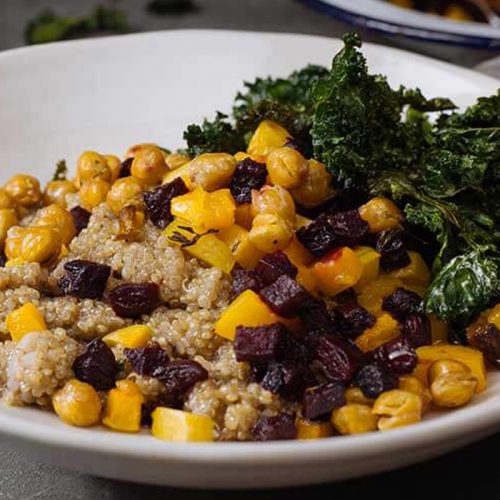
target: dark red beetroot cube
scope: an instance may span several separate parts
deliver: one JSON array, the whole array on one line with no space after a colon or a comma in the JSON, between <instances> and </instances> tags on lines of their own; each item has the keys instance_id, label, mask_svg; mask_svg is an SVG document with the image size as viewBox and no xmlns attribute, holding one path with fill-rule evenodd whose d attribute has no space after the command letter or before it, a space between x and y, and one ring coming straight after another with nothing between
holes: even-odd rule
<instances>
[{"instance_id":1,"label":"dark red beetroot cube","mask_svg":"<svg viewBox=\"0 0 500 500\"><path fill-rule=\"evenodd\" d=\"M336 333L335 325L324 301L314 297L310 297L300 308L299 314L308 331L320 331L326 333Z\"/></svg>"},{"instance_id":2,"label":"dark red beetroot cube","mask_svg":"<svg viewBox=\"0 0 500 500\"><path fill-rule=\"evenodd\" d=\"M266 255L260 260L255 269L256 274L261 280L265 286L272 284L277 279L284 274L289 276L294 279L297 275L298 270L290 261L286 255L282 251L277 251Z\"/></svg>"},{"instance_id":3,"label":"dark red beetroot cube","mask_svg":"<svg viewBox=\"0 0 500 500\"><path fill-rule=\"evenodd\" d=\"M326 378L331 381L347 383L351 380L363 362L363 354L356 345L346 339L332 335L321 335L316 339L315 346L315 353L314 358Z\"/></svg>"},{"instance_id":4,"label":"dark red beetroot cube","mask_svg":"<svg viewBox=\"0 0 500 500\"><path fill-rule=\"evenodd\" d=\"M267 175L267 170L265 164L259 163L250 158L246 158L237 164L233 177L230 183L230 190L236 202L240 204L249 203L251 202L251 193L252 189L259 190L265 183Z\"/></svg>"},{"instance_id":5,"label":"dark red beetroot cube","mask_svg":"<svg viewBox=\"0 0 500 500\"><path fill-rule=\"evenodd\" d=\"M264 416L259 418L252 430L252 436L254 441L266 441L279 440L296 439L297 435L297 431L295 423L295 415L287 413L283 413L276 416L266 417Z\"/></svg>"},{"instance_id":6,"label":"dark red beetroot cube","mask_svg":"<svg viewBox=\"0 0 500 500\"><path fill-rule=\"evenodd\" d=\"M407 317L406 318L403 323L402 330L403 335L409 342L415 348L425 345L429 345L432 340L430 324L428 317L424 314L415 314Z\"/></svg>"},{"instance_id":7,"label":"dark red beetroot cube","mask_svg":"<svg viewBox=\"0 0 500 500\"><path fill-rule=\"evenodd\" d=\"M153 377L157 378L164 384L167 395L172 396L183 396L191 387L197 383L208 379L208 372L196 361L186 359L184 360L177 360L170 362L167 366L161 367L154 371Z\"/></svg>"},{"instance_id":8,"label":"dark red beetroot cube","mask_svg":"<svg viewBox=\"0 0 500 500\"><path fill-rule=\"evenodd\" d=\"M376 398L383 392L396 388L398 384L398 380L396 375L392 371L378 363L373 363L363 366L356 375L355 382L362 391L365 396L369 398Z\"/></svg>"},{"instance_id":9,"label":"dark red beetroot cube","mask_svg":"<svg viewBox=\"0 0 500 500\"><path fill-rule=\"evenodd\" d=\"M270 285L264 288L259 292L259 296L271 309L282 317L291 318L298 315L302 305L308 300L311 294L307 291L293 279L287 275L282 275Z\"/></svg>"},{"instance_id":10,"label":"dark red beetroot cube","mask_svg":"<svg viewBox=\"0 0 500 500\"><path fill-rule=\"evenodd\" d=\"M380 265L383 270L387 272L393 270L403 268L410 264L411 260L407 251L407 248L400 230L390 230L388 231L384 231L379 234L376 241L376 250L381 254L380 261Z\"/></svg>"},{"instance_id":11,"label":"dark red beetroot cube","mask_svg":"<svg viewBox=\"0 0 500 500\"><path fill-rule=\"evenodd\" d=\"M74 227L75 225L76 233L78 234L84 229L88 226L91 215L91 213L79 206L76 206L69 211L73 219Z\"/></svg>"},{"instance_id":12,"label":"dark red beetroot cube","mask_svg":"<svg viewBox=\"0 0 500 500\"><path fill-rule=\"evenodd\" d=\"M87 298L92 299L100 299L103 295L109 278L111 273L111 267L86 260L74 260L68 262L64 265L65 273L59 281L59 288L64 295L70 295L83 299Z\"/></svg>"},{"instance_id":13,"label":"dark red beetroot cube","mask_svg":"<svg viewBox=\"0 0 500 500\"><path fill-rule=\"evenodd\" d=\"M315 221L300 229L296 233L298 238L301 242L310 252L319 257L323 256L335 248L343 246L351 246L357 244L367 236L369 232L369 226L360 216L358 210L351 210L331 215L327 214L320 215Z\"/></svg>"},{"instance_id":14,"label":"dark red beetroot cube","mask_svg":"<svg viewBox=\"0 0 500 500\"><path fill-rule=\"evenodd\" d=\"M111 305L116 314L122 317L129 318L138 318L144 314L150 314L160 304L159 289L158 285L151 283L139 283L141 284L128 283L116 287L110 291L108 299Z\"/></svg>"},{"instance_id":15,"label":"dark red beetroot cube","mask_svg":"<svg viewBox=\"0 0 500 500\"><path fill-rule=\"evenodd\" d=\"M286 399L294 401L301 399L304 391L308 385L316 383L311 376L308 369L294 362L285 362L281 363L273 363L269 365L267 372L261 382L261 386L265 389Z\"/></svg>"},{"instance_id":16,"label":"dark red beetroot cube","mask_svg":"<svg viewBox=\"0 0 500 500\"><path fill-rule=\"evenodd\" d=\"M0 267L4 267L7 261L7 259L5 255L1 250L0 253Z\"/></svg>"},{"instance_id":17,"label":"dark red beetroot cube","mask_svg":"<svg viewBox=\"0 0 500 500\"><path fill-rule=\"evenodd\" d=\"M407 339L401 336L382 345L370 353L374 360L378 361L381 365L386 367L393 372L399 375L411 373L417 365L418 358L415 350Z\"/></svg>"},{"instance_id":18,"label":"dark red beetroot cube","mask_svg":"<svg viewBox=\"0 0 500 500\"><path fill-rule=\"evenodd\" d=\"M478 328L468 332L468 338L471 345L482 351L490 364L495 367L500 367L500 331L493 323L486 323L488 324L482 325Z\"/></svg>"},{"instance_id":19,"label":"dark red beetroot cube","mask_svg":"<svg viewBox=\"0 0 500 500\"><path fill-rule=\"evenodd\" d=\"M374 325L376 321L376 318L364 308L360 304L349 302L335 308L332 313L332 318L336 326L338 331L348 338L353 339L362 334L364 330Z\"/></svg>"},{"instance_id":20,"label":"dark red beetroot cube","mask_svg":"<svg viewBox=\"0 0 500 500\"><path fill-rule=\"evenodd\" d=\"M236 264L233 268L231 272L232 282L232 291L234 296L238 296L246 290L250 289L257 293L265 286L262 281L258 275L254 270L247 270Z\"/></svg>"},{"instance_id":21,"label":"dark red beetroot cube","mask_svg":"<svg viewBox=\"0 0 500 500\"><path fill-rule=\"evenodd\" d=\"M285 327L280 323L257 327L245 327L241 326L237 327L234 345L234 350L238 361L245 361L254 364L259 364L277 360L279 356L286 337L288 333Z\"/></svg>"},{"instance_id":22,"label":"dark red beetroot cube","mask_svg":"<svg viewBox=\"0 0 500 500\"><path fill-rule=\"evenodd\" d=\"M404 288L399 287L390 295L383 300L382 308L399 321L404 321L405 318L410 315L419 313L422 308L422 299L418 294Z\"/></svg>"},{"instance_id":23,"label":"dark red beetroot cube","mask_svg":"<svg viewBox=\"0 0 500 500\"><path fill-rule=\"evenodd\" d=\"M119 175L119 178L123 178L128 177L131 175L131 167L133 162L133 158L128 158L122 162Z\"/></svg>"},{"instance_id":24,"label":"dark red beetroot cube","mask_svg":"<svg viewBox=\"0 0 500 500\"><path fill-rule=\"evenodd\" d=\"M157 187L145 192L143 196L147 214L154 225L162 229L166 228L172 220L171 209L171 200L175 197L185 194L188 192L187 186L181 178L177 178L171 182Z\"/></svg>"},{"instance_id":25,"label":"dark red beetroot cube","mask_svg":"<svg viewBox=\"0 0 500 500\"><path fill-rule=\"evenodd\" d=\"M331 412L333 410L346 404L346 401L344 395L345 387L343 384L336 382L329 382L306 390L303 397L303 404L302 415L306 418L312 420Z\"/></svg>"},{"instance_id":26,"label":"dark red beetroot cube","mask_svg":"<svg viewBox=\"0 0 500 500\"><path fill-rule=\"evenodd\" d=\"M166 366L169 362L169 358L166 352L159 346L130 349L126 348L123 352L132 366L135 372L141 375L151 376L157 368Z\"/></svg>"},{"instance_id":27,"label":"dark red beetroot cube","mask_svg":"<svg viewBox=\"0 0 500 500\"><path fill-rule=\"evenodd\" d=\"M279 360L284 361L292 361L300 364L307 365L311 360L310 350L309 349L305 337L300 337L294 333L288 331L284 338L284 341L281 347L279 355Z\"/></svg>"}]
</instances>

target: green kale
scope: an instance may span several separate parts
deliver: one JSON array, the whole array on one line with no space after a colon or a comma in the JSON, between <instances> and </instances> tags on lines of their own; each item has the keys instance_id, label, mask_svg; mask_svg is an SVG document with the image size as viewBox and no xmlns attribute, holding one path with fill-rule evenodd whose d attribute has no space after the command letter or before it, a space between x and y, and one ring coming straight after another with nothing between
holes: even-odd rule
<instances>
[{"instance_id":1,"label":"green kale","mask_svg":"<svg viewBox=\"0 0 500 500\"><path fill-rule=\"evenodd\" d=\"M192 124L188 126L183 135L184 139L187 144L187 154L192 157L208 152L225 152L233 154L246 148L243 136L239 133L228 119L227 115L217 112L216 117L212 122L205 119L201 125Z\"/></svg>"},{"instance_id":2,"label":"green kale","mask_svg":"<svg viewBox=\"0 0 500 500\"><path fill-rule=\"evenodd\" d=\"M120 10L98 6L89 16L79 17L66 17L58 15L50 10L42 12L29 22L25 30L25 39L28 44L38 44L58 41L90 34L103 31L121 33L129 31L126 15Z\"/></svg>"},{"instance_id":3,"label":"green kale","mask_svg":"<svg viewBox=\"0 0 500 500\"><path fill-rule=\"evenodd\" d=\"M56 169L53 175L52 180L53 181L67 180L68 170L68 168L65 160L61 160L57 162Z\"/></svg>"}]
</instances>

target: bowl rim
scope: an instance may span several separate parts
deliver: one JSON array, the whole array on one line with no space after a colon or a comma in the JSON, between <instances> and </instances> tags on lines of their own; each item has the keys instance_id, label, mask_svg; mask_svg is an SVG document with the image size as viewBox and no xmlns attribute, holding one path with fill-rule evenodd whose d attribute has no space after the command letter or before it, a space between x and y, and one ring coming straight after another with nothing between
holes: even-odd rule
<instances>
[{"instance_id":1,"label":"bowl rim","mask_svg":"<svg viewBox=\"0 0 500 500\"><path fill-rule=\"evenodd\" d=\"M250 442L182 443L168 443L154 438L148 434L124 434L98 428L82 429L67 426L60 422L55 415L40 414L40 409L1 407L0 412L0 432L7 440L42 446L48 449L77 452L88 452L96 455L107 456L126 455L131 458L143 458L182 463L226 464L230 466L249 464L258 465L310 463L326 462L333 457L354 461L362 454L367 457L385 453L396 453L413 448L418 449L435 445L438 439L441 443L455 441L458 435L466 436L500 427L500 397L494 394L474 405L404 428L392 430L389 434L378 432L352 436L338 436L308 442L298 441L289 441L258 443ZM264 32L260 33L225 30L170 30L55 43L41 46L13 49L0 53L0 63L21 55L70 50L91 44L99 46L129 40L133 37L156 38L154 37L196 34L206 36L228 36L241 37L243 32L251 36L307 38L322 39L331 43L332 38L310 35ZM410 57L414 60L476 76L491 82L499 82L493 78L431 58L403 50L370 43L365 44L373 50ZM37 418L31 419L32 412L37 412ZM45 422L46 417L51 419L50 425Z\"/></svg>"},{"instance_id":2,"label":"bowl rim","mask_svg":"<svg viewBox=\"0 0 500 500\"><path fill-rule=\"evenodd\" d=\"M494 51L500 50L500 31L486 24L471 22L458 22L439 18L433 19L433 28L427 27L430 15L419 12L412 12L410 22L407 12L405 17L406 21L396 22L387 13L404 10L399 7L388 4L381 7L379 0L357 0L363 2L363 6L358 5L350 6L346 0L298 0L334 18L352 25L371 30L391 36L402 36L412 39L468 48L483 49ZM361 12L361 8L369 9L376 5L382 11L377 17ZM478 32L476 34L472 33L473 28ZM462 29L467 26L467 30Z\"/></svg>"}]
</instances>

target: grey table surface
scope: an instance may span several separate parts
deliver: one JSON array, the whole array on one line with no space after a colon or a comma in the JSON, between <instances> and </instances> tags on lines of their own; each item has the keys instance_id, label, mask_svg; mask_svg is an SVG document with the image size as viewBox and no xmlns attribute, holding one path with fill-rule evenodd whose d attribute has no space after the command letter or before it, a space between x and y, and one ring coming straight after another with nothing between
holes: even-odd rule
<instances>
[{"instance_id":1,"label":"grey table surface","mask_svg":"<svg viewBox=\"0 0 500 500\"><path fill-rule=\"evenodd\" d=\"M58 469L34 462L29 456L21 456L3 449L0 441L0 499L26 500L31 499L55 499L84 500L98 498L102 500L157 499L164 498L177 499L247 499L259 494L259 498L319 496L334 496L338 498L353 498L383 495L384 500L423 498L444 490L448 499L466 499L485 495L491 499L500 498L500 485L495 457L500 445L500 434L459 451L429 462L378 476L334 484L287 490L242 492L189 491L116 482ZM348 27L293 0L196 0L197 9L190 13L158 17L147 13L145 9L146 0L122 0L114 3L127 12L134 30L140 31L181 28L206 28L293 32L339 37ZM61 13L77 15L89 11L98 0L0 0L0 51L23 45L23 30L28 20L41 10L49 7ZM455 63L471 67L495 54L467 50L411 45L412 49L433 54ZM396 39L385 39L376 34L364 33L365 40L407 47L407 41ZM488 65L490 73L499 75L498 66Z\"/></svg>"}]
</instances>

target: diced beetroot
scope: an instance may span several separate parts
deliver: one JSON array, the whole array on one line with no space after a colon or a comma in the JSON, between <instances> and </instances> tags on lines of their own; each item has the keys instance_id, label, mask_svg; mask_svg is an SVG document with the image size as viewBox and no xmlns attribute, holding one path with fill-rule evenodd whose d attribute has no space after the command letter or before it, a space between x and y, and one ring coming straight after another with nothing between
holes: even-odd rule
<instances>
[{"instance_id":1,"label":"diced beetroot","mask_svg":"<svg viewBox=\"0 0 500 500\"><path fill-rule=\"evenodd\" d=\"M247 327L239 326L236 330L236 335L234 343L234 349L237 361L245 361L254 364L259 364L277 360L279 356L286 337L288 333L285 327L280 323L270 325L255 327Z\"/></svg>"},{"instance_id":2,"label":"diced beetroot","mask_svg":"<svg viewBox=\"0 0 500 500\"><path fill-rule=\"evenodd\" d=\"M84 229L88 226L91 217L91 213L79 206L76 206L70 210L70 214L71 214L76 231L77 235Z\"/></svg>"},{"instance_id":3,"label":"diced beetroot","mask_svg":"<svg viewBox=\"0 0 500 500\"><path fill-rule=\"evenodd\" d=\"M321 335L316 338L314 360L319 366L324 375L328 380L333 381L347 383L351 380L363 362L363 354L354 344L347 340L333 335Z\"/></svg>"},{"instance_id":4,"label":"diced beetroot","mask_svg":"<svg viewBox=\"0 0 500 500\"><path fill-rule=\"evenodd\" d=\"M422 308L422 300L420 296L414 292L411 291L404 288L399 287L390 295L383 300L382 308L389 313L395 318L400 321L404 321L407 316L418 313Z\"/></svg>"},{"instance_id":5,"label":"diced beetroot","mask_svg":"<svg viewBox=\"0 0 500 500\"><path fill-rule=\"evenodd\" d=\"M314 383L308 369L296 363L288 362L271 363L268 368L267 372L261 382L261 386L265 389L286 399L294 401L301 399L304 391L308 385Z\"/></svg>"},{"instance_id":6,"label":"diced beetroot","mask_svg":"<svg viewBox=\"0 0 500 500\"><path fill-rule=\"evenodd\" d=\"M394 373L400 375L411 373L417 365L418 358L415 350L410 343L405 337L401 336L382 345L370 353L374 360L378 361L381 365L386 367Z\"/></svg>"},{"instance_id":7,"label":"diced beetroot","mask_svg":"<svg viewBox=\"0 0 500 500\"><path fill-rule=\"evenodd\" d=\"M171 182L157 187L145 192L143 196L147 214L154 225L162 229L166 228L172 220L171 209L171 200L175 197L185 194L188 192L187 186L181 178L177 178Z\"/></svg>"},{"instance_id":8,"label":"diced beetroot","mask_svg":"<svg viewBox=\"0 0 500 500\"><path fill-rule=\"evenodd\" d=\"M313 222L299 229L296 234L298 238L301 242L310 252L319 257L323 256L337 247L355 245L368 235L369 231L369 226L360 216L358 210L351 210L331 215L327 214L321 215Z\"/></svg>"},{"instance_id":9,"label":"diced beetroot","mask_svg":"<svg viewBox=\"0 0 500 500\"><path fill-rule=\"evenodd\" d=\"M470 333L468 337L471 345L483 352L483 353L490 364L495 367L500 367L500 331L493 323L488 323L481 326Z\"/></svg>"},{"instance_id":10,"label":"diced beetroot","mask_svg":"<svg viewBox=\"0 0 500 500\"><path fill-rule=\"evenodd\" d=\"M142 375L151 376L156 369L165 366L169 363L169 358L166 352L159 346L130 349L124 349L124 353L136 373Z\"/></svg>"},{"instance_id":11,"label":"diced beetroot","mask_svg":"<svg viewBox=\"0 0 500 500\"><path fill-rule=\"evenodd\" d=\"M297 316L301 307L309 298L311 294L307 291L293 279L289 276L284 274L271 284L264 288L259 292L259 296L271 309L282 317L291 318Z\"/></svg>"},{"instance_id":12,"label":"diced beetroot","mask_svg":"<svg viewBox=\"0 0 500 500\"><path fill-rule=\"evenodd\" d=\"M164 384L167 395L182 396L194 385L199 382L206 380L208 377L208 372L197 362L186 358L181 360L175 360L171 362L166 366L161 367L154 371L153 376L158 379Z\"/></svg>"},{"instance_id":13,"label":"diced beetroot","mask_svg":"<svg viewBox=\"0 0 500 500\"><path fill-rule=\"evenodd\" d=\"M335 333L335 325L324 301L318 298L310 297L300 308L299 314L308 331L320 331L326 333Z\"/></svg>"},{"instance_id":14,"label":"diced beetroot","mask_svg":"<svg viewBox=\"0 0 500 500\"><path fill-rule=\"evenodd\" d=\"M281 440L296 439L297 435L297 431L295 423L295 415L287 413L282 413L276 416L261 416L252 430L252 436L254 441L264 441Z\"/></svg>"},{"instance_id":15,"label":"diced beetroot","mask_svg":"<svg viewBox=\"0 0 500 500\"><path fill-rule=\"evenodd\" d=\"M388 368L383 366L378 363L373 363L363 366L356 375L355 382L362 391L365 396L369 398L376 398L383 392L396 388L398 383L398 379Z\"/></svg>"},{"instance_id":16,"label":"diced beetroot","mask_svg":"<svg viewBox=\"0 0 500 500\"><path fill-rule=\"evenodd\" d=\"M122 162L119 175L119 178L123 178L128 177L131 175L131 167L133 162L133 158L128 158Z\"/></svg>"},{"instance_id":17,"label":"diced beetroot","mask_svg":"<svg viewBox=\"0 0 500 500\"><path fill-rule=\"evenodd\" d=\"M158 285L151 283L141 283L137 284L131 283L127 283L113 288L109 293L109 301L116 314L122 317L129 318L138 318L144 314L150 314L160 304L159 289Z\"/></svg>"},{"instance_id":18,"label":"diced beetroot","mask_svg":"<svg viewBox=\"0 0 500 500\"><path fill-rule=\"evenodd\" d=\"M264 286L264 285L258 274L252 269L248 270L243 268L237 264L233 268L231 272L232 282L232 292L234 296L238 296L246 290L250 289L258 293Z\"/></svg>"},{"instance_id":19,"label":"diced beetroot","mask_svg":"<svg viewBox=\"0 0 500 500\"><path fill-rule=\"evenodd\" d=\"M111 390L115 386L115 382L118 372L118 366L114 355L111 349L100 339L96 339L87 344L85 352L76 358L73 365L73 369L76 379L89 384L99 391Z\"/></svg>"},{"instance_id":20,"label":"diced beetroot","mask_svg":"<svg viewBox=\"0 0 500 500\"><path fill-rule=\"evenodd\" d=\"M263 283L266 286L271 284L282 275L287 275L294 279L297 275L298 271L296 267L292 264L287 256L281 251L277 251L266 255L260 260L255 268L256 273Z\"/></svg>"},{"instance_id":21,"label":"diced beetroot","mask_svg":"<svg viewBox=\"0 0 500 500\"><path fill-rule=\"evenodd\" d=\"M402 329L403 336L407 339L412 346L416 348L421 346L430 344L432 340L430 324L428 317L424 314L413 314L405 318Z\"/></svg>"},{"instance_id":22,"label":"diced beetroot","mask_svg":"<svg viewBox=\"0 0 500 500\"><path fill-rule=\"evenodd\" d=\"M356 303L349 302L335 308L332 312L332 318L338 332L351 339L354 339L362 333L366 329L374 325L377 319L363 307Z\"/></svg>"},{"instance_id":23,"label":"diced beetroot","mask_svg":"<svg viewBox=\"0 0 500 500\"><path fill-rule=\"evenodd\" d=\"M267 175L267 170L265 164L259 163L250 158L246 158L237 164L233 177L230 183L230 190L236 202L240 204L249 203L251 202L251 193L252 189L259 190L265 183Z\"/></svg>"},{"instance_id":24,"label":"diced beetroot","mask_svg":"<svg viewBox=\"0 0 500 500\"><path fill-rule=\"evenodd\" d=\"M343 384L336 382L330 382L318 386L307 389L304 394L303 401L302 415L306 418L312 420L329 413L335 409L344 405L346 402L344 395L345 387Z\"/></svg>"},{"instance_id":25,"label":"diced beetroot","mask_svg":"<svg viewBox=\"0 0 500 500\"><path fill-rule=\"evenodd\" d=\"M387 231L384 231L379 234L376 241L376 250L381 254L380 261L380 265L383 270L387 272L393 270L403 268L410 264L411 261L402 234L400 230L391 230Z\"/></svg>"}]
</instances>

